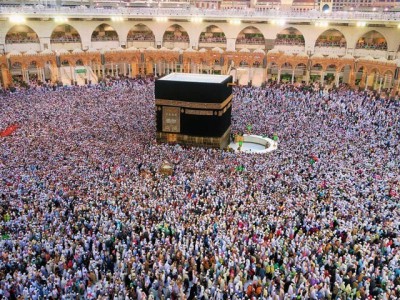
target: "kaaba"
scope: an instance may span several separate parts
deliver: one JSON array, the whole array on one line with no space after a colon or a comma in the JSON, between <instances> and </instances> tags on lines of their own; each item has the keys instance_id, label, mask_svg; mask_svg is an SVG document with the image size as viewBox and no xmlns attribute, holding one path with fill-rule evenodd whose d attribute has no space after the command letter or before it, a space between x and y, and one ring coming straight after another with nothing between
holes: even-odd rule
<instances>
[{"instance_id":1,"label":"kaaba","mask_svg":"<svg viewBox=\"0 0 400 300\"><path fill-rule=\"evenodd\" d=\"M226 75L192 74L180 73L172 73L155 81L155 87L156 117L157 131L157 142L162 143L176 143L185 145L215 148L226 148L229 143L231 126L232 94L232 76Z\"/></svg>"}]
</instances>

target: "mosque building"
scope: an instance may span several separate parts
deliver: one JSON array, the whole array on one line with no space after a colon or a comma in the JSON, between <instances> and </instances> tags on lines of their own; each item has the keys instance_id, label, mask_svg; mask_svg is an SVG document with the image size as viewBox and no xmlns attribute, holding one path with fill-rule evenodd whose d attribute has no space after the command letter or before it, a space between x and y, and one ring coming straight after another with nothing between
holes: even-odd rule
<instances>
[{"instance_id":1,"label":"mosque building","mask_svg":"<svg viewBox=\"0 0 400 300\"><path fill-rule=\"evenodd\" d=\"M396 95L399 84L398 78L400 34L400 13L396 12L397 2L352 1L276 0L235 1L215 0L183 1L48 1L4 1L1 8L0 47L1 83L3 87L9 87L15 79L28 82L33 75L43 82L82 85L89 82L95 83L105 75L144 76L160 76L175 72L231 75L238 84L260 86L269 81L300 83L318 82L333 87L343 83L363 89L372 89Z\"/></svg>"}]
</instances>

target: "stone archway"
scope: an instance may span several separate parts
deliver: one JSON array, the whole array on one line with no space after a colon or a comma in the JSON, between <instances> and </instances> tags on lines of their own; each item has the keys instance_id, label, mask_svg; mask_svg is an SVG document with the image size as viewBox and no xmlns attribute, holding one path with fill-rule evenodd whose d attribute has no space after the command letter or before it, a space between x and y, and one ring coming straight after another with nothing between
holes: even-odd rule
<instances>
[{"instance_id":1,"label":"stone archway","mask_svg":"<svg viewBox=\"0 0 400 300\"><path fill-rule=\"evenodd\" d=\"M267 65L267 72L268 76L267 79L269 81L277 81L279 72L279 67L277 63L276 62L272 62Z\"/></svg>"},{"instance_id":2,"label":"stone archway","mask_svg":"<svg viewBox=\"0 0 400 300\"><path fill-rule=\"evenodd\" d=\"M324 55L334 54L339 55L345 55L347 46L347 42L345 37L342 32L336 29L328 29L319 35L315 43L315 48L314 53L320 53Z\"/></svg>"},{"instance_id":3,"label":"stone archway","mask_svg":"<svg viewBox=\"0 0 400 300\"><path fill-rule=\"evenodd\" d=\"M339 75L337 73L337 67L335 64L331 64L327 66L324 73L324 77L323 80L325 85L331 86L336 85L337 80Z\"/></svg>"},{"instance_id":4,"label":"stone archway","mask_svg":"<svg viewBox=\"0 0 400 300\"><path fill-rule=\"evenodd\" d=\"M379 32L375 30L372 30L360 36L356 43L355 48L354 56L359 57L369 56L376 57L381 57L386 55L387 49L387 41L385 37Z\"/></svg>"},{"instance_id":5,"label":"stone archway","mask_svg":"<svg viewBox=\"0 0 400 300\"><path fill-rule=\"evenodd\" d=\"M289 83L292 82L293 78L293 67L290 63L286 62L283 64L282 64L280 68L280 72L279 82Z\"/></svg>"},{"instance_id":6,"label":"stone archway","mask_svg":"<svg viewBox=\"0 0 400 300\"><path fill-rule=\"evenodd\" d=\"M351 83L352 77L352 66L348 64L345 64L340 70L338 74L339 78L338 80L339 84L345 84L352 85L353 83L352 81Z\"/></svg>"},{"instance_id":7,"label":"stone archway","mask_svg":"<svg viewBox=\"0 0 400 300\"><path fill-rule=\"evenodd\" d=\"M221 48L222 49L226 49L227 40L225 34L221 28L215 25L210 25L205 28L205 30L201 32L199 39L199 48L211 49L217 47Z\"/></svg>"},{"instance_id":8,"label":"stone archway","mask_svg":"<svg viewBox=\"0 0 400 300\"><path fill-rule=\"evenodd\" d=\"M293 27L288 27L278 33L276 37L274 45L274 49L276 49L280 51L284 51L286 53L304 53L305 49L305 42L304 35L297 29Z\"/></svg>"},{"instance_id":9,"label":"stone archway","mask_svg":"<svg viewBox=\"0 0 400 300\"><path fill-rule=\"evenodd\" d=\"M104 23L102 23L96 27L91 36L91 38L92 48L96 49L100 49L117 48L120 46L119 38L118 34L114 28L108 24Z\"/></svg>"},{"instance_id":10,"label":"stone archway","mask_svg":"<svg viewBox=\"0 0 400 300\"><path fill-rule=\"evenodd\" d=\"M392 88L393 86L394 76L393 72L392 72L388 70L383 74L382 89L383 89L387 90Z\"/></svg>"},{"instance_id":11,"label":"stone archway","mask_svg":"<svg viewBox=\"0 0 400 300\"><path fill-rule=\"evenodd\" d=\"M134 47L138 48L142 48L155 47L155 36L152 30L147 26L141 23L139 23L130 29L127 36L127 48Z\"/></svg>"},{"instance_id":12,"label":"stone archway","mask_svg":"<svg viewBox=\"0 0 400 300\"><path fill-rule=\"evenodd\" d=\"M357 41L355 49L363 49L382 50L387 50L387 43L386 39L382 34L375 30L373 30L366 33L360 37Z\"/></svg>"},{"instance_id":13,"label":"stone archway","mask_svg":"<svg viewBox=\"0 0 400 300\"><path fill-rule=\"evenodd\" d=\"M320 63L316 63L311 66L310 75L310 82L318 82L323 83L323 76L324 72L323 67Z\"/></svg>"},{"instance_id":14,"label":"stone archway","mask_svg":"<svg viewBox=\"0 0 400 300\"><path fill-rule=\"evenodd\" d=\"M322 7L322 11L326 13L328 13L330 11L330 7L329 4L324 4Z\"/></svg>"},{"instance_id":15,"label":"stone archway","mask_svg":"<svg viewBox=\"0 0 400 300\"><path fill-rule=\"evenodd\" d=\"M62 49L69 50L80 49L82 48L81 37L78 31L72 26L68 24L63 24L56 26L53 31L50 38L51 50L58 50Z\"/></svg>"},{"instance_id":16,"label":"stone archway","mask_svg":"<svg viewBox=\"0 0 400 300\"><path fill-rule=\"evenodd\" d=\"M380 83L379 81L381 77L381 75L378 69L376 68L369 70L368 74L367 75L366 84L367 88L370 88L376 91Z\"/></svg>"},{"instance_id":17,"label":"stone archway","mask_svg":"<svg viewBox=\"0 0 400 300\"><path fill-rule=\"evenodd\" d=\"M365 67L361 66L363 67L358 68L356 72L355 73L355 86L363 87L365 86L366 76L366 72Z\"/></svg>"},{"instance_id":18,"label":"stone archway","mask_svg":"<svg viewBox=\"0 0 400 300\"><path fill-rule=\"evenodd\" d=\"M175 24L170 26L169 26L164 33L162 43L164 48L172 49L176 48L185 49L189 48L190 43L190 39L188 33L181 25Z\"/></svg>"},{"instance_id":19,"label":"stone archway","mask_svg":"<svg viewBox=\"0 0 400 300\"><path fill-rule=\"evenodd\" d=\"M306 64L302 63L296 65L294 71L294 82L292 83L300 83L304 81L305 83L307 80L306 76L307 74L307 68Z\"/></svg>"},{"instance_id":20,"label":"stone archway","mask_svg":"<svg viewBox=\"0 0 400 300\"><path fill-rule=\"evenodd\" d=\"M16 51L20 52L35 51L40 51L40 41L37 33L30 27L26 25L15 25L9 29L5 37L5 51L7 52Z\"/></svg>"},{"instance_id":21,"label":"stone archway","mask_svg":"<svg viewBox=\"0 0 400 300\"><path fill-rule=\"evenodd\" d=\"M244 48L249 49L265 49L265 38L263 34L257 27L253 26L249 26L240 31L236 39L236 50L239 50Z\"/></svg>"}]
</instances>

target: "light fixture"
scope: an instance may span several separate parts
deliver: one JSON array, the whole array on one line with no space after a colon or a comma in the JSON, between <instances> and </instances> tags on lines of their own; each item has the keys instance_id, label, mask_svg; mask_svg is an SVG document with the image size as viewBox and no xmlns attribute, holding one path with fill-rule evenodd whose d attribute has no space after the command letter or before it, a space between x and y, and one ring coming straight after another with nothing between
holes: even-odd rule
<instances>
[{"instance_id":1,"label":"light fixture","mask_svg":"<svg viewBox=\"0 0 400 300\"><path fill-rule=\"evenodd\" d=\"M400 24L398 24L397 28L400 29Z\"/></svg>"},{"instance_id":2,"label":"light fixture","mask_svg":"<svg viewBox=\"0 0 400 300\"><path fill-rule=\"evenodd\" d=\"M203 21L204 20L200 17L192 17L191 20L192 23L202 23Z\"/></svg>"},{"instance_id":3,"label":"light fixture","mask_svg":"<svg viewBox=\"0 0 400 300\"><path fill-rule=\"evenodd\" d=\"M240 25L241 24L241 20L239 19L233 19L229 20L229 23L233 25Z\"/></svg>"},{"instance_id":4,"label":"light fixture","mask_svg":"<svg viewBox=\"0 0 400 300\"><path fill-rule=\"evenodd\" d=\"M13 15L9 17L9 21L12 23L21 24L26 22L26 21L25 17L24 17L20 15Z\"/></svg>"},{"instance_id":5,"label":"light fixture","mask_svg":"<svg viewBox=\"0 0 400 300\"><path fill-rule=\"evenodd\" d=\"M316 27L328 27L329 25L330 24L326 21L317 21L315 24Z\"/></svg>"},{"instance_id":6,"label":"light fixture","mask_svg":"<svg viewBox=\"0 0 400 300\"><path fill-rule=\"evenodd\" d=\"M167 22L168 20L168 18L166 17L156 17L156 22Z\"/></svg>"},{"instance_id":7,"label":"light fixture","mask_svg":"<svg viewBox=\"0 0 400 300\"><path fill-rule=\"evenodd\" d=\"M278 25L282 26L286 24L286 20L284 19L277 19L279 20L274 19L269 22L273 25Z\"/></svg>"},{"instance_id":8,"label":"light fixture","mask_svg":"<svg viewBox=\"0 0 400 300\"><path fill-rule=\"evenodd\" d=\"M114 16L110 18L112 19L111 20L114 22L119 22L123 21L123 17L119 16Z\"/></svg>"},{"instance_id":9,"label":"light fixture","mask_svg":"<svg viewBox=\"0 0 400 300\"><path fill-rule=\"evenodd\" d=\"M67 18L63 16L56 16L55 18L54 16L54 21L57 23L63 23L68 22L68 18Z\"/></svg>"}]
</instances>

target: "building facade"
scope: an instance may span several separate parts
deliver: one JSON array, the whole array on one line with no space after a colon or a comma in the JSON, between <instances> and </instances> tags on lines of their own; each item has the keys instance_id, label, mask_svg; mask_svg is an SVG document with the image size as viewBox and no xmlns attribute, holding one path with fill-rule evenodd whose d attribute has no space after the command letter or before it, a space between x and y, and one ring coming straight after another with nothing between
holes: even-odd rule
<instances>
[{"instance_id":1,"label":"building facade","mask_svg":"<svg viewBox=\"0 0 400 300\"><path fill-rule=\"evenodd\" d=\"M225 15L216 10L206 10L200 15L197 10L177 10L161 9L157 12L144 9L122 14L120 10L95 11L91 10L70 10L61 16L48 17L47 13L30 11L17 15L13 10L3 10L0 30L1 66L1 77L3 86L9 86L15 78L28 82L33 75L43 81L61 82L65 84L92 82L106 76L164 75L173 71L199 73L232 74L239 83L259 85L268 80L310 83L316 81L333 86L343 83L362 88L370 88L395 93L398 87L398 71L400 38L398 21L393 16L377 15L371 20L372 13L349 16L334 14L299 12L294 15L284 14L277 15L264 12L251 12L231 11Z\"/></svg>"}]
</instances>

